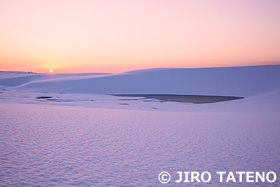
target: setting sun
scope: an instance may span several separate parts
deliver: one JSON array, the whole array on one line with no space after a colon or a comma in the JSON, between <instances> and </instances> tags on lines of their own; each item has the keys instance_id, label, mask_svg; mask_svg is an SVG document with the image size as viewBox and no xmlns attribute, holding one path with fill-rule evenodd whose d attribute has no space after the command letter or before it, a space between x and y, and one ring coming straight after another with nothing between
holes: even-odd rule
<instances>
[{"instance_id":1,"label":"setting sun","mask_svg":"<svg viewBox=\"0 0 280 187\"><path fill-rule=\"evenodd\" d=\"M51 69L50 68L49 73L53 73L53 69Z\"/></svg>"}]
</instances>

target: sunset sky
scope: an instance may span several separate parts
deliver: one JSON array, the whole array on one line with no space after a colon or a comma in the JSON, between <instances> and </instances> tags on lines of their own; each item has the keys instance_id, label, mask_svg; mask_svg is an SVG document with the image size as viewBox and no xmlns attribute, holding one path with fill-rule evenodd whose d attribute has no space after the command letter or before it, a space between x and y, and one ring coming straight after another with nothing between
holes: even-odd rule
<instances>
[{"instance_id":1,"label":"sunset sky","mask_svg":"<svg viewBox=\"0 0 280 187\"><path fill-rule=\"evenodd\" d=\"M120 72L137 69L164 67L203 67L253 65L266 64L280 64L280 0L275 0L0 0L0 71L10 70L23 71L46 72L53 68L55 72L65 73L80 72Z\"/></svg>"}]
</instances>

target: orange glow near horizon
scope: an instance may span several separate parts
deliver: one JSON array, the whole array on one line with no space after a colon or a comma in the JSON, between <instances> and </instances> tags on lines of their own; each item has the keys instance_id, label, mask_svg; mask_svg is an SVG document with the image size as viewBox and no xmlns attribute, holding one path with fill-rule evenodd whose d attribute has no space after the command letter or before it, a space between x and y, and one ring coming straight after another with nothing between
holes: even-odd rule
<instances>
[{"instance_id":1,"label":"orange glow near horizon","mask_svg":"<svg viewBox=\"0 0 280 187\"><path fill-rule=\"evenodd\" d=\"M238 0L234 1L226 0L213 0L209 1L199 0L151 0L138 0L134 1L124 0L106 0L102 1L76 0L72 1L62 0L55 1L19 0L2 0L0 4L0 71L22 71L45 72L51 69L55 69L56 73L109 72L115 73L138 69L169 67L192 67L237 66L271 64L280 64L280 1L274 0Z\"/></svg>"}]
</instances>

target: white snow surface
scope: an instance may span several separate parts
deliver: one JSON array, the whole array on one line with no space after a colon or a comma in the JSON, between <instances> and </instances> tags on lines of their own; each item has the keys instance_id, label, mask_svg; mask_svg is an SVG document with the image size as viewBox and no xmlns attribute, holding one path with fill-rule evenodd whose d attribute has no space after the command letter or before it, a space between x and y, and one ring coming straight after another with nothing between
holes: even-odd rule
<instances>
[{"instance_id":1,"label":"white snow surface","mask_svg":"<svg viewBox=\"0 0 280 187\"><path fill-rule=\"evenodd\" d=\"M134 71L121 74L53 75L6 72L0 72L0 186L188 186L280 186L280 125L280 74L279 66L255 66L251 67L182 69L158 69ZM107 95L114 93L159 93L245 96L245 99L207 104L196 104L169 102L161 102L154 100L123 98ZM231 183L219 183L216 171L274 171L277 175L277 181L273 183ZM212 175L211 183L176 183L176 171L209 171ZM172 177L170 183L163 185L158 180L158 174L163 171L168 171ZM43 96L51 99L35 99Z\"/></svg>"}]
</instances>

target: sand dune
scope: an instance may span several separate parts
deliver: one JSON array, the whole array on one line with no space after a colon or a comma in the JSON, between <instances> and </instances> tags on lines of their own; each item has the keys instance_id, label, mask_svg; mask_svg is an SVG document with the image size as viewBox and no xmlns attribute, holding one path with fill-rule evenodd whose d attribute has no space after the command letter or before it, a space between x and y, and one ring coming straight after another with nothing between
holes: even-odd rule
<instances>
[{"instance_id":1,"label":"sand dune","mask_svg":"<svg viewBox=\"0 0 280 187\"><path fill-rule=\"evenodd\" d=\"M280 142L279 114L280 108L280 73L279 66L259 66L253 67L190 69L154 69L134 71L113 75L71 74L55 75L0 72L0 112L1 116L0 135L0 157L1 161L0 170L2 171L1 182L2 186L49 186L159 186L158 175L161 171L169 171L173 177L170 185L175 186L176 171L210 171L214 176L209 186L229 185L248 186L266 186L271 185L280 186L278 179L275 183L236 183L232 182L218 183L218 177L214 175L217 171L272 171L276 173L280 172L279 146ZM215 97L218 96L245 96L245 99L207 104L192 104L183 102L207 102L219 99L232 99L237 97ZM100 95L95 93L110 94L115 93L124 96ZM136 96L142 96L146 99L132 98ZM170 100L179 102L161 102ZM186 182L181 185L186 186ZM63 92L68 94L56 93Z\"/></svg>"},{"instance_id":2,"label":"sand dune","mask_svg":"<svg viewBox=\"0 0 280 187\"><path fill-rule=\"evenodd\" d=\"M194 95L206 95L229 96L239 96L244 97L262 94L275 90L280 89L280 84L278 83L280 79L280 65L270 65L268 66L227 67L219 68L185 68L153 69L134 71L123 73L92 77L87 76L83 77L67 79L67 77L63 79L57 79L38 81L36 82L30 81L21 85L16 87L16 89L25 89L35 91L57 92L68 93L106 94L171 94Z\"/></svg>"}]
</instances>

